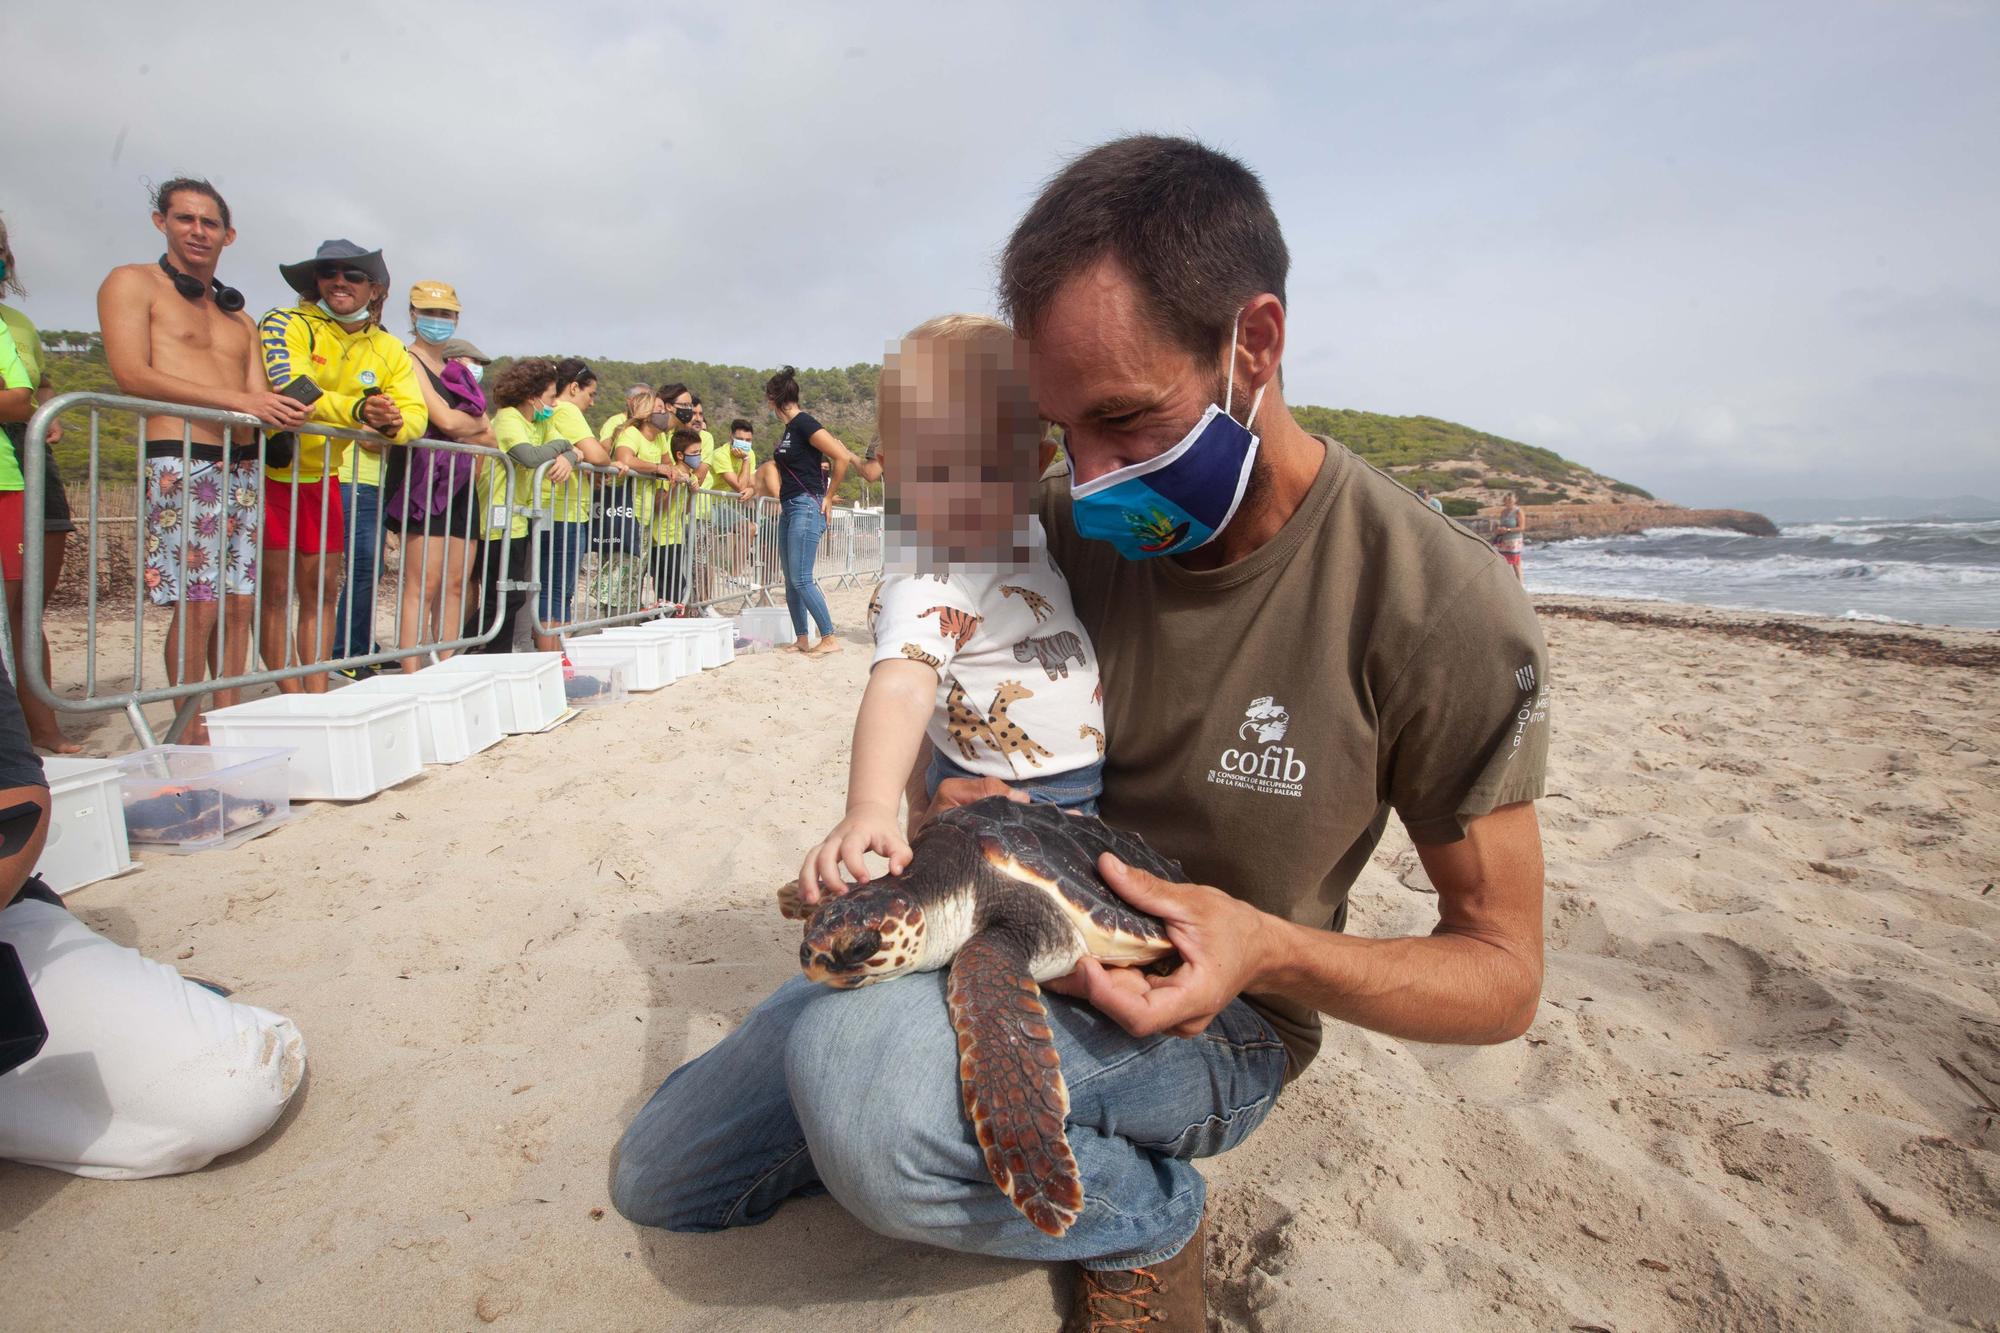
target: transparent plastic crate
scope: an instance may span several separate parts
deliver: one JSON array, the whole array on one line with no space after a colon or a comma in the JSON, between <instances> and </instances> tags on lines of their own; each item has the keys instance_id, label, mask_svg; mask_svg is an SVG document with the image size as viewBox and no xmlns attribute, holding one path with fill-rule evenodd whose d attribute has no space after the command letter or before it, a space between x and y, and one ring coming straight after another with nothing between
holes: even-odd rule
<instances>
[{"instance_id":1,"label":"transparent plastic crate","mask_svg":"<svg viewBox=\"0 0 2000 1333\"><path fill-rule=\"evenodd\" d=\"M569 706L580 709L600 707L624 703L630 696L625 687L623 670L615 666L591 671L578 670L564 681L564 691Z\"/></svg>"},{"instance_id":2,"label":"transparent plastic crate","mask_svg":"<svg viewBox=\"0 0 2000 1333\"><path fill-rule=\"evenodd\" d=\"M173 745L151 747L118 759L125 831L132 844L186 852L232 847L277 827L291 817L288 767L292 752L289 748L241 748Z\"/></svg>"},{"instance_id":3,"label":"transparent plastic crate","mask_svg":"<svg viewBox=\"0 0 2000 1333\"><path fill-rule=\"evenodd\" d=\"M552 652L532 652L526 653L460 654L422 670L418 674L470 672L487 674L497 682L502 730L509 734L539 732L554 724L566 710L563 688L562 654Z\"/></svg>"},{"instance_id":4,"label":"transparent plastic crate","mask_svg":"<svg viewBox=\"0 0 2000 1333\"><path fill-rule=\"evenodd\" d=\"M120 798L118 765L112 761L67 757L50 757L42 760L52 805L47 836L35 870L51 889L62 895L82 886L127 872L132 867Z\"/></svg>"},{"instance_id":5,"label":"transparent plastic crate","mask_svg":"<svg viewBox=\"0 0 2000 1333\"><path fill-rule=\"evenodd\" d=\"M280 694L204 713L211 737L220 745L290 748L295 751L288 766L290 796L294 800L361 800L418 775L422 768L420 732L416 700L405 697L360 694L346 690L324 694Z\"/></svg>"}]
</instances>

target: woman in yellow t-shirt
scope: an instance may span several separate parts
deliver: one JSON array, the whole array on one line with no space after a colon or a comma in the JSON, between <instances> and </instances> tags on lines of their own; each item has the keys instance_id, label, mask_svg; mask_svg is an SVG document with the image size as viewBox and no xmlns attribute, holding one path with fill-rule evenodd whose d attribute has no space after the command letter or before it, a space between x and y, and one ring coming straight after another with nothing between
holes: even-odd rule
<instances>
[{"instance_id":1,"label":"woman in yellow t-shirt","mask_svg":"<svg viewBox=\"0 0 2000 1333\"><path fill-rule=\"evenodd\" d=\"M606 479L607 483L621 487L618 498L630 509L636 548L603 557L596 585L596 599L601 605L620 610L637 610L643 602L644 577L652 562L658 478L668 473L663 465L665 424L670 420L655 393L637 385L627 395L625 411L607 423L606 442L614 465L627 469L630 477Z\"/></svg>"},{"instance_id":2,"label":"woman in yellow t-shirt","mask_svg":"<svg viewBox=\"0 0 2000 1333\"><path fill-rule=\"evenodd\" d=\"M537 645L547 652L558 649L560 629L570 621L580 564L589 539L592 487L588 474L576 471L557 481L552 470L537 499L538 506L552 511L547 533L536 554L542 588L537 605L538 617L546 632L536 636ZM556 394L548 424L549 438L566 441L577 455L573 461L602 466L612 463L610 452L598 441L585 415L595 402L598 377L586 362L578 358L566 358L556 364Z\"/></svg>"},{"instance_id":3,"label":"woman in yellow t-shirt","mask_svg":"<svg viewBox=\"0 0 2000 1333\"><path fill-rule=\"evenodd\" d=\"M516 619L526 600L526 591L500 592L499 581L528 582L530 487L535 469L547 462L552 490L569 481L579 454L571 443L551 430L556 394L556 364L546 359L533 358L511 364L493 383L489 397L496 408L490 429L503 460L488 462L479 479L479 516L485 532L478 566L484 591L480 619L465 628L470 638L498 619L497 633L471 652L511 652ZM536 648L550 652L560 647L555 635L536 636ZM499 555L502 544L507 547L504 563Z\"/></svg>"}]
</instances>

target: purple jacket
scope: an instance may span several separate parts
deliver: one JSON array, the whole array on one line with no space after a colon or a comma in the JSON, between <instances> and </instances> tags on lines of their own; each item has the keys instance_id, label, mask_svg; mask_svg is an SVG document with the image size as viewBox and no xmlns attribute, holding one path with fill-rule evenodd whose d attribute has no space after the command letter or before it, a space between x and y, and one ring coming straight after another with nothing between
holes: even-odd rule
<instances>
[{"instance_id":1,"label":"purple jacket","mask_svg":"<svg viewBox=\"0 0 2000 1333\"><path fill-rule=\"evenodd\" d=\"M470 453L432 448L414 444L408 453L408 484L396 483L384 497L388 511L405 523L419 523L425 518L446 513L459 490L471 482L477 471L478 459ZM468 413L483 414L487 402L480 386L459 363L449 362L442 375L431 377L449 406ZM425 438L444 439L443 434L431 433Z\"/></svg>"}]
</instances>

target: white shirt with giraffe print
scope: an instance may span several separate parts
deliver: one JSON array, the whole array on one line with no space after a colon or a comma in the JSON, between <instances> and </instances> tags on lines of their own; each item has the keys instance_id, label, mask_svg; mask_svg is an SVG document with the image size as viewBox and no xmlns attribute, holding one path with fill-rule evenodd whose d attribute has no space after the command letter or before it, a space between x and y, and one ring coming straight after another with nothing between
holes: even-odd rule
<instances>
[{"instance_id":1,"label":"white shirt with giraffe print","mask_svg":"<svg viewBox=\"0 0 2000 1333\"><path fill-rule=\"evenodd\" d=\"M974 774L1013 781L1070 772L1100 761L1104 747L1104 713L1095 650L1075 613L1066 584L1041 546L1034 546L1028 564L956 570L946 575L893 575L882 581L869 608L876 649L871 663L912 658L935 668L939 678L936 705L926 733L941 755Z\"/></svg>"}]
</instances>

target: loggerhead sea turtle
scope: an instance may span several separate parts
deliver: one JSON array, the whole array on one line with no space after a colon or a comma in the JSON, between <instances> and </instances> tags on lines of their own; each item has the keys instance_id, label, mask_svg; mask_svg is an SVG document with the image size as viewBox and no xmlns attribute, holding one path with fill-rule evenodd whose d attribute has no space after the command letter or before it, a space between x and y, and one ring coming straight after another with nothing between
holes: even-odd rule
<instances>
[{"instance_id":1,"label":"loggerhead sea turtle","mask_svg":"<svg viewBox=\"0 0 2000 1333\"><path fill-rule=\"evenodd\" d=\"M160 788L154 795L125 806L124 813L128 837L135 842L174 844L224 836L255 824L273 813L275 807L269 802L221 793L215 789L172 786Z\"/></svg>"},{"instance_id":2,"label":"loggerhead sea turtle","mask_svg":"<svg viewBox=\"0 0 2000 1333\"><path fill-rule=\"evenodd\" d=\"M1062 1236L1084 1207L1083 1188L1064 1131L1068 1094L1038 982L1068 974L1086 954L1108 965L1144 966L1171 958L1174 952L1162 922L1125 904L1103 884L1096 867L1103 851L1166 880L1187 882L1179 864L1158 854L1137 836L1049 806L991 797L941 813L913 839L913 859L901 875L876 878L817 905L807 922L799 959L809 979L848 989L912 972L950 967L947 1002L958 1045L962 1101L995 1183L1032 1223L1051 1236ZM795 919L803 914L794 883L780 893L781 911Z\"/></svg>"}]
</instances>

